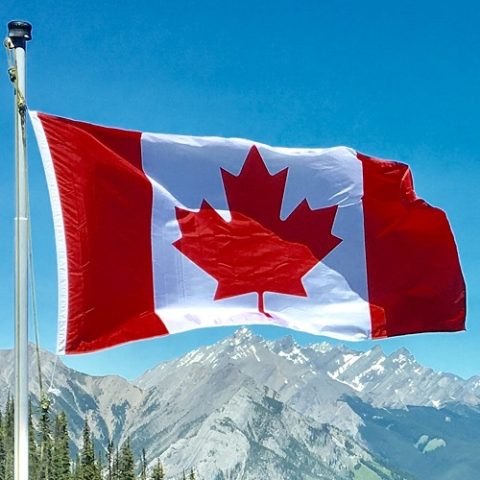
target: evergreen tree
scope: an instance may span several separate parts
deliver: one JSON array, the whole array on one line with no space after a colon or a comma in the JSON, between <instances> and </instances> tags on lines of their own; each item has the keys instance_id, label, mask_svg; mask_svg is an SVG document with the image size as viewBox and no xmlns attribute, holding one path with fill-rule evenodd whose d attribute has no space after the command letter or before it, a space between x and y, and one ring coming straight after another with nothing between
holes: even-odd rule
<instances>
[{"instance_id":1,"label":"evergreen tree","mask_svg":"<svg viewBox=\"0 0 480 480\"><path fill-rule=\"evenodd\" d=\"M120 480L135 480L135 462L133 452L131 448L130 440L129 437L123 445L120 452L119 463L119 476Z\"/></svg>"},{"instance_id":2,"label":"evergreen tree","mask_svg":"<svg viewBox=\"0 0 480 480\"><path fill-rule=\"evenodd\" d=\"M120 453L117 445L116 449L112 474L113 476L113 480L120 480Z\"/></svg>"},{"instance_id":3,"label":"evergreen tree","mask_svg":"<svg viewBox=\"0 0 480 480\"><path fill-rule=\"evenodd\" d=\"M147 468L146 453L145 448L142 448L141 464L140 475L140 480L147 480L147 472L146 474Z\"/></svg>"},{"instance_id":4,"label":"evergreen tree","mask_svg":"<svg viewBox=\"0 0 480 480\"><path fill-rule=\"evenodd\" d=\"M33 424L32 413L32 405L29 399L29 416L28 420L29 432L29 480L37 480L39 476L38 472L39 464L39 454L36 441L37 433L35 429Z\"/></svg>"},{"instance_id":5,"label":"evergreen tree","mask_svg":"<svg viewBox=\"0 0 480 480\"><path fill-rule=\"evenodd\" d=\"M156 464L153 468L151 474L150 480L165 480L165 474L163 466L160 461L160 459L157 459L157 463Z\"/></svg>"},{"instance_id":6,"label":"evergreen tree","mask_svg":"<svg viewBox=\"0 0 480 480\"><path fill-rule=\"evenodd\" d=\"M97 457L96 465L97 469L98 475L99 480L102 480L102 473L104 468L103 463L103 459L101 451L99 451Z\"/></svg>"},{"instance_id":7,"label":"evergreen tree","mask_svg":"<svg viewBox=\"0 0 480 480\"><path fill-rule=\"evenodd\" d=\"M111 439L108 443L107 448L107 475L106 480L113 480L114 474L114 463L115 459L114 448L114 444L112 440Z\"/></svg>"},{"instance_id":8,"label":"evergreen tree","mask_svg":"<svg viewBox=\"0 0 480 480\"><path fill-rule=\"evenodd\" d=\"M4 427L4 434L5 456L5 480L13 480L14 454L14 403L13 399L9 394L5 410Z\"/></svg>"},{"instance_id":9,"label":"evergreen tree","mask_svg":"<svg viewBox=\"0 0 480 480\"><path fill-rule=\"evenodd\" d=\"M3 414L0 410L0 479L4 479L5 477L5 467L6 455L4 437L4 423Z\"/></svg>"},{"instance_id":10,"label":"evergreen tree","mask_svg":"<svg viewBox=\"0 0 480 480\"><path fill-rule=\"evenodd\" d=\"M53 443L51 431L50 414L50 403L48 399L44 397L40 402L41 414L40 412L39 427L40 440L39 451L39 473L37 478L40 480L53 480Z\"/></svg>"},{"instance_id":11,"label":"evergreen tree","mask_svg":"<svg viewBox=\"0 0 480 480\"><path fill-rule=\"evenodd\" d=\"M81 455L77 454L74 463L73 461L72 472L72 479L75 480L81 480L81 461L80 456Z\"/></svg>"},{"instance_id":12,"label":"evergreen tree","mask_svg":"<svg viewBox=\"0 0 480 480\"><path fill-rule=\"evenodd\" d=\"M85 420L82 436L83 443L80 453L80 465L77 466L78 476L79 480L101 480L101 475L98 468L95 458L93 439L87 419Z\"/></svg>"},{"instance_id":13,"label":"evergreen tree","mask_svg":"<svg viewBox=\"0 0 480 480\"><path fill-rule=\"evenodd\" d=\"M136 462L129 437L119 450L112 441L108 442L105 466L101 454L95 455L93 436L86 418L82 433L82 444L74 462L70 457L70 441L66 415L63 411L56 415L52 426L50 403L43 398L36 430L32 419L31 404L29 414L29 444L30 470L29 480L136 480L135 469ZM14 400L9 397L2 413L0 409L0 480L13 480L14 413ZM166 476L164 468L159 458L148 476L146 452L143 448L139 464L139 475L138 480L165 480ZM196 475L192 467L188 475L183 471L181 480L196 480Z\"/></svg>"},{"instance_id":14,"label":"evergreen tree","mask_svg":"<svg viewBox=\"0 0 480 480\"><path fill-rule=\"evenodd\" d=\"M66 416L64 412L61 412L56 415L55 422L53 444L53 480L71 480L72 477L71 472L70 449L69 443L70 443Z\"/></svg>"}]
</instances>

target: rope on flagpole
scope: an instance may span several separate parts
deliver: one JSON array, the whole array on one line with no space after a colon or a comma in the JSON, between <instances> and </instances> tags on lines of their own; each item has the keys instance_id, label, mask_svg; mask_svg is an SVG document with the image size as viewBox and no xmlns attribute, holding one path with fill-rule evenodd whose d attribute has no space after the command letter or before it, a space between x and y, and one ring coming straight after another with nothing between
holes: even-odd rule
<instances>
[{"instance_id":1,"label":"rope on flagpole","mask_svg":"<svg viewBox=\"0 0 480 480\"><path fill-rule=\"evenodd\" d=\"M35 347L39 389L39 405L42 417L48 414L51 403L44 391L41 361L40 344L36 296L32 241L30 223L25 221L26 227L24 231L26 247L24 252L27 268L26 285L27 291L26 302L30 301L34 326L35 338ZM15 44L9 36L5 41L9 63L8 73L15 90L15 101L18 119L16 130L16 143L21 145L25 155L26 149L26 120L27 106L24 93L20 85ZM29 475L28 460L28 446L23 443L21 447L16 445L15 462L15 479L26 480ZM30 202L28 184L28 165L25 160L23 167L23 185L20 185L18 170L16 176L17 207L20 203L20 191L23 192L25 218L30 218ZM44 444L42 444L39 461L40 467L38 471L39 479L43 469L42 467L45 460ZM20 249L16 247L16 265L20 265ZM20 290L19 280L16 274L16 292ZM19 25L9 24L9 28L17 26L24 28L26 24L20 23ZM30 39L30 33L28 32L24 39ZM26 394L28 397L28 385ZM28 433L26 436L28 444ZM17 163L17 169L20 168ZM48 477L48 469L46 472Z\"/></svg>"},{"instance_id":2,"label":"rope on flagpole","mask_svg":"<svg viewBox=\"0 0 480 480\"><path fill-rule=\"evenodd\" d=\"M37 311L36 290L35 273L34 269L33 250L32 244L31 229L29 229L28 241L29 245L28 259L29 269L29 276L30 294L32 317L35 340L35 349L37 361L37 370L39 386L40 400L41 406L45 395L43 385L43 379L41 363L40 343L39 326ZM30 218L30 206L29 197L27 197L27 204L28 214Z\"/></svg>"},{"instance_id":3,"label":"rope on flagpole","mask_svg":"<svg viewBox=\"0 0 480 480\"><path fill-rule=\"evenodd\" d=\"M4 41L4 45L6 49L7 53L8 68L8 72L10 80L14 85L16 102L17 109L19 113L21 118L22 128L21 137L22 135L22 143L26 149L26 117L27 107L25 97L19 85L17 72L17 68L15 59L13 51L14 51L14 45L11 38L7 37Z\"/></svg>"},{"instance_id":4,"label":"rope on flagpole","mask_svg":"<svg viewBox=\"0 0 480 480\"><path fill-rule=\"evenodd\" d=\"M59 390L53 387L57 367L59 355L55 355L55 360L51 375L50 382L49 387L48 385L47 393L59 393Z\"/></svg>"},{"instance_id":5,"label":"rope on flagpole","mask_svg":"<svg viewBox=\"0 0 480 480\"><path fill-rule=\"evenodd\" d=\"M37 370L39 386L39 403L42 410L48 409L51 403L43 388L43 377L41 363L39 325L37 311L36 292L32 240L30 227L28 230L28 265L30 289L30 296L35 339L35 347L37 363ZM8 72L10 79L14 86L16 94L16 106L21 119L21 140L26 152L26 114L28 109L24 95L19 85L18 80L17 69L13 53L14 45L11 39L7 37L4 42L7 53L8 67ZM29 190L27 187L26 192L27 201L26 204L27 212L27 216L30 217L30 205ZM28 171L27 169L26 181L28 182ZM51 382L53 385L53 377Z\"/></svg>"},{"instance_id":6,"label":"rope on flagpole","mask_svg":"<svg viewBox=\"0 0 480 480\"><path fill-rule=\"evenodd\" d=\"M14 221L15 241L15 306L14 310L15 340L14 355L15 359L14 432L14 480L28 480L29 476L29 403L28 340L28 220L26 205L26 166L27 162L25 121L26 117L25 87L26 81L26 46L31 37L32 26L26 21L9 21L8 26L8 39L4 44L8 49L12 50L14 62L13 66L9 68L9 75L15 87L14 97L15 127L15 213Z\"/></svg>"}]
</instances>

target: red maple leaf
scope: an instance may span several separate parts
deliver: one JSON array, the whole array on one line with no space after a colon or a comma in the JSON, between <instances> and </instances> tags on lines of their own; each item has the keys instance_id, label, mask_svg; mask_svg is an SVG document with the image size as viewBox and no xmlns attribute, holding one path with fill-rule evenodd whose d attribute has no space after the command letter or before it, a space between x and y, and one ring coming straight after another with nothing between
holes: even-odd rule
<instances>
[{"instance_id":1,"label":"red maple leaf","mask_svg":"<svg viewBox=\"0 0 480 480\"><path fill-rule=\"evenodd\" d=\"M198 213L177 207L176 214L182 235L173 245L187 257L216 279L218 284L215 294L215 300L254 292L258 294L258 310L264 314L263 295L266 291L307 297L301 278L342 241L331 233L338 206L312 210L305 198L285 220L281 220L280 214L288 172L287 168L271 176L257 148L253 146L250 150L240 173L237 177L221 168L221 172L231 216L231 221L226 221L204 200Z\"/></svg>"}]
</instances>

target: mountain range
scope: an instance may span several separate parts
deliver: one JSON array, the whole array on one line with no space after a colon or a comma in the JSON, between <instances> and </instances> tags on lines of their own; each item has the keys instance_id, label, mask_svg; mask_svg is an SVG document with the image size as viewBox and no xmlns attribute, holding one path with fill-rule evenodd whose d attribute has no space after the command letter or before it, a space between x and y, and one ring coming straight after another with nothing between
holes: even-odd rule
<instances>
[{"instance_id":1,"label":"mountain range","mask_svg":"<svg viewBox=\"0 0 480 480\"><path fill-rule=\"evenodd\" d=\"M201 480L312 480L316 479L341 480L474 480L480 477L480 377L476 376L466 380L449 373L436 372L419 364L405 348L386 356L379 345L365 352L324 342L301 347L290 337L269 341L255 335L246 328L241 328L233 335L213 345L201 347L177 359L161 363L132 382L117 376L91 376L66 367L57 357L46 351L41 352L42 370L45 378L55 377L50 393L54 410L63 410L68 414L74 451L80 446L83 422L87 418L94 434L97 448L105 448L109 438L120 444L128 437L135 451L145 448L150 466L160 457L170 478L178 478L183 469L194 468ZM13 385L13 351L0 349L0 405L4 405ZM38 398L38 381L35 357L31 355L30 367L32 396Z\"/></svg>"}]
</instances>

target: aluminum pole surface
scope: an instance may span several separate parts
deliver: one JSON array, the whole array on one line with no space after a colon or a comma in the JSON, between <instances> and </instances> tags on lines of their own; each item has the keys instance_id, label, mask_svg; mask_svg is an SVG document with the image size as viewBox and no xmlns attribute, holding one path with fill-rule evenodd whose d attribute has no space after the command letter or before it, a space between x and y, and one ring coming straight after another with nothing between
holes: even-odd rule
<instances>
[{"instance_id":1,"label":"aluminum pole surface","mask_svg":"<svg viewBox=\"0 0 480 480\"><path fill-rule=\"evenodd\" d=\"M29 474L29 454L28 421L29 413L28 402L29 398L28 381L28 259L29 243L28 194L26 148L26 124L25 79L26 41L31 40L31 26L28 22L13 21L8 23L8 38L14 51L14 70L11 75L15 85L15 133L16 187L15 191L16 199L16 212L14 225L15 231L15 400L14 480L28 480Z\"/></svg>"}]
</instances>

